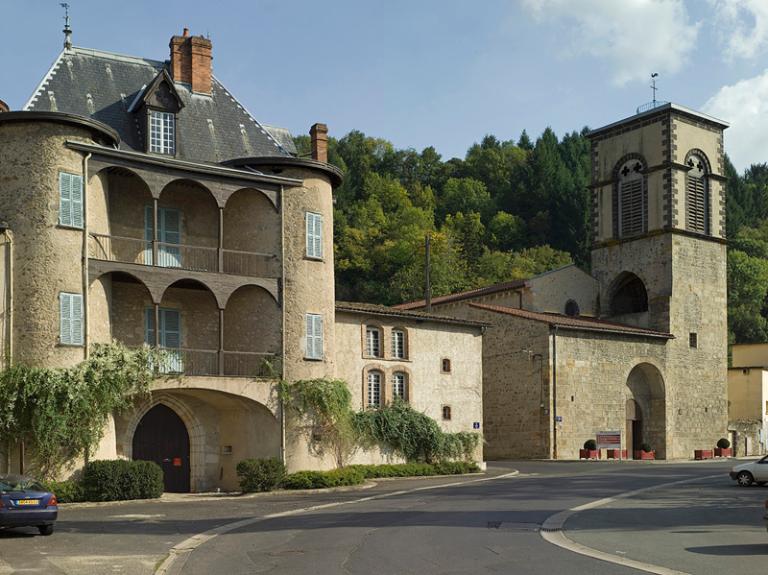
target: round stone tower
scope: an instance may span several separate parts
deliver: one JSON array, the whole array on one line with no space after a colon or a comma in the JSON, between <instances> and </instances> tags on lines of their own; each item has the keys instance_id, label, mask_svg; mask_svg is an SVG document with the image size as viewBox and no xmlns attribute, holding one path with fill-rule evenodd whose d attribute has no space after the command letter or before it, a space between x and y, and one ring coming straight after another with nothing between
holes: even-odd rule
<instances>
[{"instance_id":1,"label":"round stone tower","mask_svg":"<svg viewBox=\"0 0 768 575\"><path fill-rule=\"evenodd\" d=\"M81 361L85 355L85 344L70 345L60 340L60 294L83 294L83 225L65 225L61 218L60 182L61 174L83 175L84 155L67 147L67 141L112 144L117 141L117 134L106 126L91 119L58 112L7 112L0 115L0 218L3 222L5 245L2 255L5 272L2 280L5 295L3 321L13 323L4 325L3 334L9 334L13 362L30 364L41 367L70 365Z\"/></svg>"}]
</instances>

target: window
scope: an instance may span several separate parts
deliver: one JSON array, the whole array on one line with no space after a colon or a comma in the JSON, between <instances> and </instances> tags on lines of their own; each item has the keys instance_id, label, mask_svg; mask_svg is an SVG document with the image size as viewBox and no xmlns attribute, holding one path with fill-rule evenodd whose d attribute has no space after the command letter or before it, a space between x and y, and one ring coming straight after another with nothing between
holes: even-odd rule
<instances>
[{"instance_id":1,"label":"window","mask_svg":"<svg viewBox=\"0 0 768 575\"><path fill-rule=\"evenodd\" d=\"M306 253L307 257L321 259L323 258L323 219L322 215L316 213L308 212L305 214L306 234Z\"/></svg>"},{"instance_id":2,"label":"window","mask_svg":"<svg viewBox=\"0 0 768 575\"><path fill-rule=\"evenodd\" d=\"M381 330L376 327L366 326L366 355L372 357L383 357L381 342Z\"/></svg>"},{"instance_id":3,"label":"window","mask_svg":"<svg viewBox=\"0 0 768 575\"><path fill-rule=\"evenodd\" d=\"M644 166L639 160L633 159L624 163L618 173L617 207L618 237L630 237L639 235L645 232L647 227L646 216L647 203L645 185L645 177L643 173Z\"/></svg>"},{"instance_id":4,"label":"window","mask_svg":"<svg viewBox=\"0 0 768 575\"><path fill-rule=\"evenodd\" d=\"M392 395L393 399L397 398L404 401L407 399L407 375L402 372L395 372L392 377Z\"/></svg>"},{"instance_id":5,"label":"window","mask_svg":"<svg viewBox=\"0 0 768 575\"><path fill-rule=\"evenodd\" d=\"M443 406L442 407L442 419L445 420L451 420L452 413L451 412L451 406L445 405Z\"/></svg>"},{"instance_id":6,"label":"window","mask_svg":"<svg viewBox=\"0 0 768 575\"><path fill-rule=\"evenodd\" d=\"M367 391L368 407L380 407L381 403L381 391L382 373L378 371L370 371L367 376Z\"/></svg>"},{"instance_id":7,"label":"window","mask_svg":"<svg viewBox=\"0 0 768 575\"><path fill-rule=\"evenodd\" d=\"M82 176L61 172L60 171L59 176L60 204L59 225L77 228L83 228L83 181Z\"/></svg>"},{"instance_id":8,"label":"window","mask_svg":"<svg viewBox=\"0 0 768 575\"><path fill-rule=\"evenodd\" d=\"M170 155L175 155L175 117L173 113L150 110L150 152L165 154Z\"/></svg>"},{"instance_id":9,"label":"window","mask_svg":"<svg viewBox=\"0 0 768 575\"><path fill-rule=\"evenodd\" d=\"M692 332L690 333L689 334L689 346L692 348L697 348L698 346L697 333Z\"/></svg>"},{"instance_id":10,"label":"window","mask_svg":"<svg viewBox=\"0 0 768 575\"><path fill-rule=\"evenodd\" d=\"M178 209L158 207L158 260L157 265L161 267L182 267L181 250L175 246L180 244L181 234L181 213ZM145 207L145 239L147 243L144 256L144 264L153 265L153 252L151 243L154 237L153 230L154 218L153 207L149 205Z\"/></svg>"},{"instance_id":11,"label":"window","mask_svg":"<svg viewBox=\"0 0 768 575\"><path fill-rule=\"evenodd\" d=\"M706 162L700 155L692 154L685 163L690 168L686 175L686 230L709 235L709 191L707 183Z\"/></svg>"},{"instance_id":12,"label":"window","mask_svg":"<svg viewBox=\"0 0 768 575\"><path fill-rule=\"evenodd\" d=\"M159 308L158 312L159 322L158 339L159 347L164 348L164 354L159 371L163 373L184 373L184 363L182 355L179 350L181 346L181 315L179 309ZM145 308L145 343L150 346L154 346L156 341L155 334L155 317L154 308Z\"/></svg>"},{"instance_id":13,"label":"window","mask_svg":"<svg viewBox=\"0 0 768 575\"><path fill-rule=\"evenodd\" d=\"M83 339L83 300L81 294L77 294L60 292L60 344L69 345L82 346L84 342Z\"/></svg>"},{"instance_id":14,"label":"window","mask_svg":"<svg viewBox=\"0 0 768 575\"><path fill-rule=\"evenodd\" d=\"M392 357L396 359L403 359L407 358L406 345L406 335L404 330L400 329L392 329Z\"/></svg>"},{"instance_id":15,"label":"window","mask_svg":"<svg viewBox=\"0 0 768 575\"><path fill-rule=\"evenodd\" d=\"M321 315L315 314L306 314L306 353L305 357L311 359L323 359L323 319Z\"/></svg>"},{"instance_id":16,"label":"window","mask_svg":"<svg viewBox=\"0 0 768 575\"><path fill-rule=\"evenodd\" d=\"M450 373L451 371L451 360L447 358L443 358L441 364L441 371L444 373Z\"/></svg>"},{"instance_id":17,"label":"window","mask_svg":"<svg viewBox=\"0 0 768 575\"><path fill-rule=\"evenodd\" d=\"M610 312L611 316L647 312L648 310L648 298L647 291L644 284L640 278L631 272L622 272L614 281L611 289Z\"/></svg>"},{"instance_id":18,"label":"window","mask_svg":"<svg viewBox=\"0 0 768 575\"><path fill-rule=\"evenodd\" d=\"M571 299L572 300L568 300L565 306L565 314L569 316L578 316L580 312L580 309L577 302Z\"/></svg>"}]
</instances>

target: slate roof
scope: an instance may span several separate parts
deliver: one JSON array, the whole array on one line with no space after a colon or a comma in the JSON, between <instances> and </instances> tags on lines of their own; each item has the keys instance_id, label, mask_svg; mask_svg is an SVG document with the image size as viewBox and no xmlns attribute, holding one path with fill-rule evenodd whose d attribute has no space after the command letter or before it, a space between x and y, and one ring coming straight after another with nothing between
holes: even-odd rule
<instances>
[{"instance_id":1,"label":"slate roof","mask_svg":"<svg viewBox=\"0 0 768 575\"><path fill-rule=\"evenodd\" d=\"M416 311L409 311L382 305L367 303L337 301L335 307L337 312L357 313L371 315L376 315L410 319L417 320L469 326L480 328L487 326L487 324L480 322L437 315Z\"/></svg>"},{"instance_id":2,"label":"slate roof","mask_svg":"<svg viewBox=\"0 0 768 575\"><path fill-rule=\"evenodd\" d=\"M75 47L61 53L23 109L31 111L61 111L94 118L114 128L121 137L120 148L145 153L144 139L140 131L136 115L127 111L132 103L163 69L168 69L168 63L89 49ZM174 83L184 106L177 118L177 148L176 159L205 163L220 163L227 160L249 156L289 157L296 152L289 133L281 128L265 128L213 77L211 96L192 94L188 84Z\"/></svg>"},{"instance_id":3,"label":"slate roof","mask_svg":"<svg viewBox=\"0 0 768 575\"><path fill-rule=\"evenodd\" d=\"M666 339L674 339L674 335L668 333L591 318L579 316L570 316L562 314L535 312L527 310L502 306L490 305L475 303L469 303L470 307L496 313L504 314L534 321L543 322L556 327L564 329L611 333L616 334L641 336Z\"/></svg>"}]
</instances>

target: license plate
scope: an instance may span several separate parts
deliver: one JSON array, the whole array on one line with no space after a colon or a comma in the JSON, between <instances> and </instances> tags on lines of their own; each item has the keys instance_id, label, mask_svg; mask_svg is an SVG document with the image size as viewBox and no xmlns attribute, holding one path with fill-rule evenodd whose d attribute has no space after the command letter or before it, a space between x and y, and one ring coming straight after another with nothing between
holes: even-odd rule
<instances>
[{"instance_id":1,"label":"license plate","mask_svg":"<svg viewBox=\"0 0 768 575\"><path fill-rule=\"evenodd\" d=\"M24 506L39 505L39 500L35 499L20 499L22 500L17 500L16 504L19 506Z\"/></svg>"}]
</instances>

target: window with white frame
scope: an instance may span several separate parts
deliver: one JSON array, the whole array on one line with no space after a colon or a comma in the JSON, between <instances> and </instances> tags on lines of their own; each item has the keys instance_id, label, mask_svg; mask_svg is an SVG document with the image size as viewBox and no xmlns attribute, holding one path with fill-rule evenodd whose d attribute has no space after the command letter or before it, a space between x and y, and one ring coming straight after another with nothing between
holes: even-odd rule
<instances>
[{"instance_id":1,"label":"window with white frame","mask_svg":"<svg viewBox=\"0 0 768 575\"><path fill-rule=\"evenodd\" d=\"M407 398L407 375L403 372L395 372L392 377L392 397L405 401Z\"/></svg>"},{"instance_id":2,"label":"window with white frame","mask_svg":"<svg viewBox=\"0 0 768 575\"><path fill-rule=\"evenodd\" d=\"M392 357L396 359L403 359L407 358L406 339L405 331L401 329L392 329Z\"/></svg>"},{"instance_id":3,"label":"window with white frame","mask_svg":"<svg viewBox=\"0 0 768 575\"><path fill-rule=\"evenodd\" d=\"M369 371L367 377L367 407L381 407L381 396L382 374L380 371Z\"/></svg>"},{"instance_id":4,"label":"window with white frame","mask_svg":"<svg viewBox=\"0 0 768 575\"><path fill-rule=\"evenodd\" d=\"M150 110L150 152L172 155L175 155L175 117L173 113Z\"/></svg>"},{"instance_id":5,"label":"window with white frame","mask_svg":"<svg viewBox=\"0 0 768 575\"><path fill-rule=\"evenodd\" d=\"M323 359L323 319L321 315L317 314L306 314L306 353L305 357L311 359Z\"/></svg>"},{"instance_id":6,"label":"window with white frame","mask_svg":"<svg viewBox=\"0 0 768 575\"><path fill-rule=\"evenodd\" d=\"M63 345L83 345L83 299L81 294L60 292L60 343Z\"/></svg>"},{"instance_id":7,"label":"window with white frame","mask_svg":"<svg viewBox=\"0 0 768 575\"><path fill-rule=\"evenodd\" d=\"M59 172L59 179L60 204L59 219L59 225L77 228L83 228L83 176L63 172Z\"/></svg>"},{"instance_id":8,"label":"window with white frame","mask_svg":"<svg viewBox=\"0 0 768 575\"><path fill-rule=\"evenodd\" d=\"M379 328L372 326L366 326L366 345L365 352L367 356L374 357L383 357L382 346L381 330Z\"/></svg>"},{"instance_id":9,"label":"window with white frame","mask_svg":"<svg viewBox=\"0 0 768 575\"><path fill-rule=\"evenodd\" d=\"M306 212L305 216L306 230L306 255L310 258L323 259L323 218L321 214Z\"/></svg>"}]
</instances>

